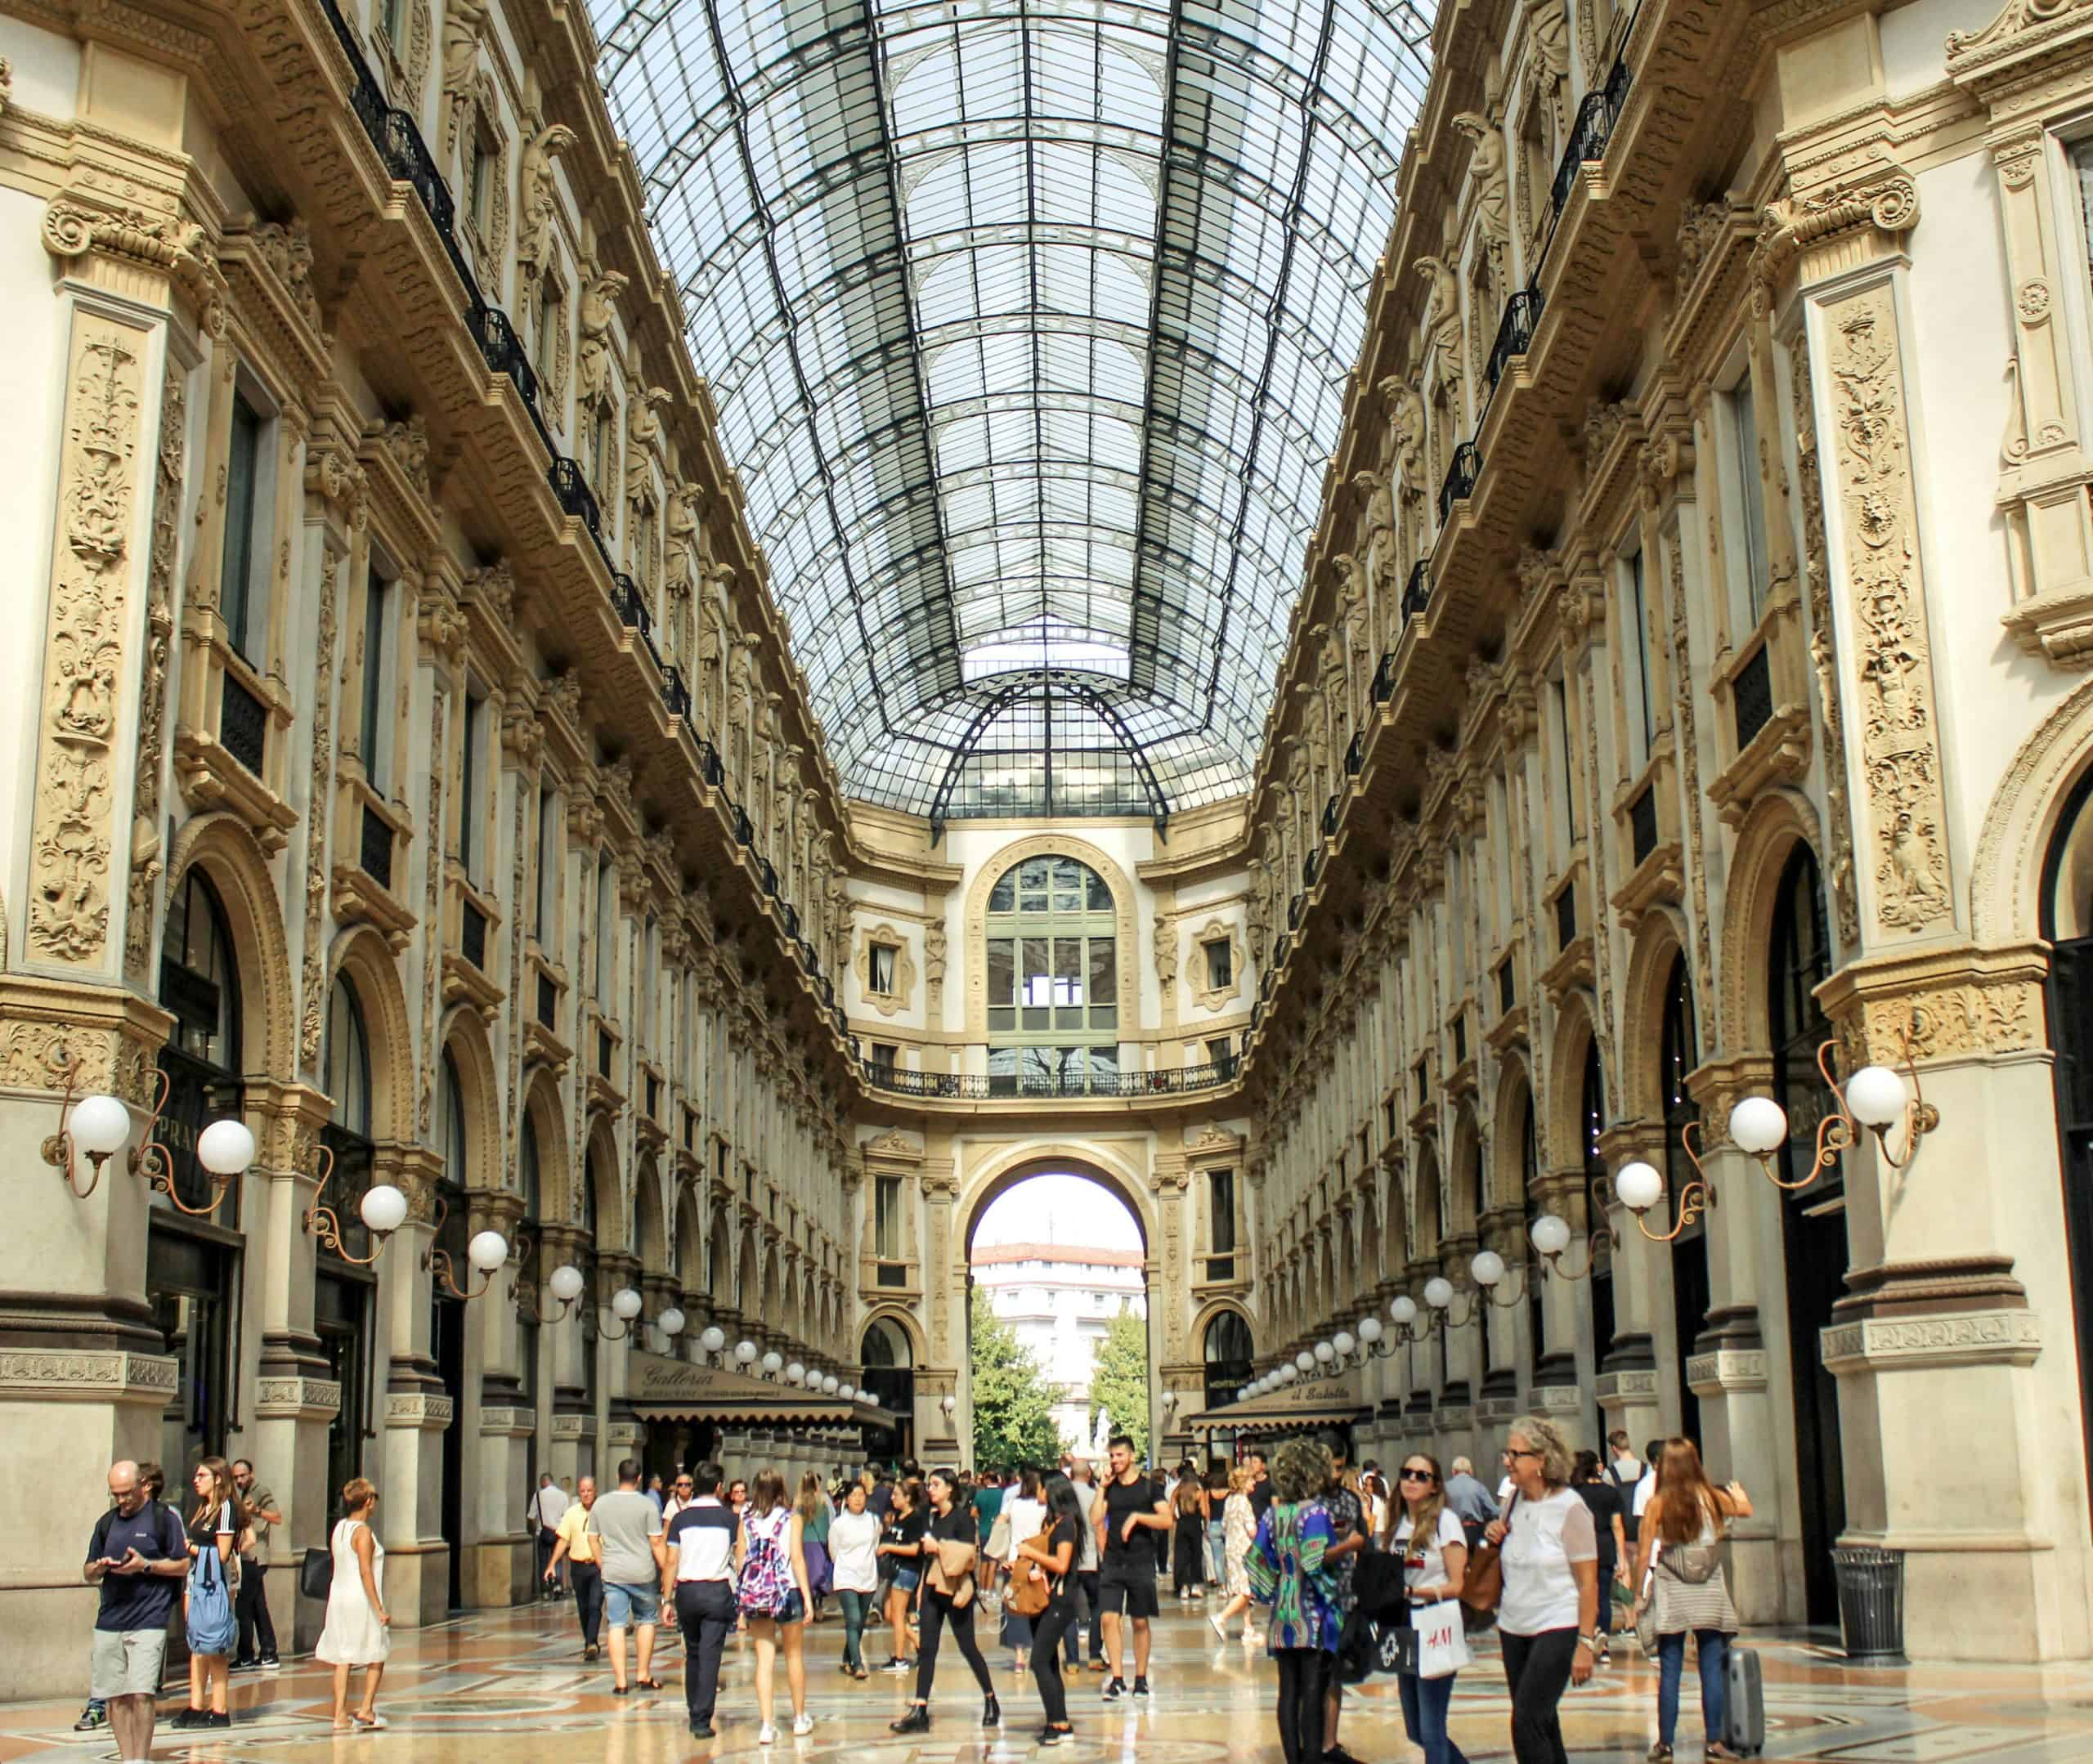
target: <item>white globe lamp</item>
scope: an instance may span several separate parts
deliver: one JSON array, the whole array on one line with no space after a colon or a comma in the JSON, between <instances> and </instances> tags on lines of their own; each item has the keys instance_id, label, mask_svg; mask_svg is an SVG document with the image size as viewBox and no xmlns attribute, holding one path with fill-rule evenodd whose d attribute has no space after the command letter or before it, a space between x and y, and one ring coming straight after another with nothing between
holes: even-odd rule
<instances>
[{"instance_id":1,"label":"white globe lamp","mask_svg":"<svg viewBox=\"0 0 2093 1764\"><path fill-rule=\"evenodd\" d=\"M1337 1350L1333 1341L1326 1339L1317 1341L1312 1350L1315 1360L1320 1364L1328 1365L1333 1363L1337 1354Z\"/></svg>"},{"instance_id":2,"label":"white globe lamp","mask_svg":"<svg viewBox=\"0 0 2093 1764\"><path fill-rule=\"evenodd\" d=\"M782 1371L784 1363L782 1355L775 1350L764 1353L762 1358L761 1364L765 1373L774 1377Z\"/></svg>"},{"instance_id":3,"label":"white globe lamp","mask_svg":"<svg viewBox=\"0 0 2093 1764\"><path fill-rule=\"evenodd\" d=\"M1784 1109L1770 1098L1754 1096L1741 1099L1730 1112L1729 1135L1740 1149L1750 1155L1764 1157L1776 1151L1786 1139L1789 1123Z\"/></svg>"},{"instance_id":4,"label":"white globe lamp","mask_svg":"<svg viewBox=\"0 0 2093 1764\"><path fill-rule=\"evenodd\" d=\"M615 1316L622 1322L628 1323L640 1315L643 1308L643 1298L639 1292L626 1287L616 1292L611 1300L611 1308Z\"/></svg>"},{"instance_id":5,"label":"white globe lamp","mask_svg":"<svg viewBox=\"0 0 2093 1764\"><path fill-rule=\"evenodd\" d=\"M407 1217L408 1202L405 1193L394 1185L381 1184L368 1189L359 1203L359 1214L365 1226L375 1235L383 1238L399 1229Z\"/></svg>"},{"instance_id":6,"label":"white globe lamp","mask_svg":"<svg viewBox=\"0 0 2093 1764\"><path fill-rule=\"evenodd\" d=\"M1451 1305L1454 1294L1451 1283L1441 1276L1434 1276L1425 1283L1424 1296L1427 1304L1436 1310L1445 1310Z\"/></svg>"},{"instance_id":7,"label":"white globe lamp","mask_svg":"<svg viewBox=\"0 0 2093 1764\"><path fill-rule=\"evenodd\" d=\"M1360 1338L1369 1346L1380 1340L1384 1332L1383 1326L1378 1318L1369 1314L1360 1319L1357 1327Z\"/></svg>"},{"instance_id":8,"label":"white globe lamp","mask_svg":"<svg viewBox=\"0 0 2093 1764\"><path fill-rule=\"evenodd\" d=\"M1568 1247L1571 1235L1571 1229L1566 1220L1554 1214L1544 1214L1535 1220L1531 1229L1531 1237L1536 1251L1544 1257L1553 1258L1563 1253Z\"/></svg>"},{"instance_id":9,"label":"white globe lamp","mask_svg":"<svg viewBox=\"0 0 2093 1764\"><path fill-rule=\"evenodd\" d=\"M549 1288L555 1299L569 1305L580 1298L585 1285L585 1278L579 1269L571 1265L562 1265L553 1272L549 1281Z\"/></svg>"},{"instance_id":10,"label":"white globe lamp","mask_svg":"<svg viewBox=\"0 0 2093 1764\"><path fill-rule=\"evenodd\" d=\"M1477 1284L1486 1289L1493 1288L1503 1280L1506 1272L1506 1266L1502 1256L1495 1251L1485 1249L1477 1252L1471 1260L1471 1274Z\"/></svg>"},{"instance_id":11,"label":"white globe lamp","mask_svg":"<svg viewBox=\"0 0 2093 1764\"><path fill-rule=\"evenodd\" d=\"M1661 1173L1650 1163L1638 1159L1623 1166L1614 1176L1614 1192L1623 1204L1636 1213L1646 1212L1661 1200L1665 1185Z\"/></svg>"},{"instance_id":12,"label":"white globe lamp","mask_svg":"<svg viewBox=\"0 0 2093 1764\"><path fill-rule=\"evenodd\" d=\"M658 1327L665 1336L672 1339L680 1335L685 1327L687 1319L684 1313L679 1308L670 1306L663 1311L657 1320Z\"/></svg>"},{"instance_id":13,"label":"white globe lamp","mask_svg":"<svg viewBox=\"0 0 2093 1764\"><path fill-rule=\"evenodd\" d=\"M89 1095L74 1104L68 1117L67 1130L76 1148L92 1159L103 1159L114 1153L128 1138L131 1126L129 1111L121 1101L106 1094Z\"/></svg>"},{"instance_id":14,"label":"white globe lamp","mask_svg":"<svg viewBox=\"0 0 2093 1764\"><path fill-rule=\"evenodd\" d=\"M759 1357L759 1350L753 1341L744 1339L737 1343L734 1350L734 1357L743 1367L754 1363Z\"/></svg>"},{"instance_id":15,"label":"white globe lamp","mask_svg":"<svg viewBox=\"0 0 2093 1764\"><path fill-rule=\"evenodd\" d=\"M1414 1300L1407 1294L1401 1294L1392 1299L1389 1308L1392 1318L1399 1327L1407 1328L1415 1319L1418 1314L1418 1307Z\"/></svg>"},{"instance_id":16,"label":"white globe lamp","mask_svg":"<svg viewBox=\"0 0 2093 1764\"><path fill-rule=\"evenodd\" d=\"M824 1395L835 1395L840 1387L839 1379L833 1374L824 1374L822 1381L822 1389Z\"/></svg>"},{"instance_id":17,"label":"white globe lamp","mask_svg":"<svg viewBox=\"0 0 2093 1764\"><path fill-rule=\"evenodd\" d=\"M482 1274L491 1274L502 1266L507 1261L509 1251L508 1242L500 1232L490 1229L475 1234L468 1243L467 1256L473 1267Z\"/></svg>"},{"instance_id":18,"label":"white globe lamp","mask_svg":"<svg viewBox=\"0 0 2093 1764\"><path fill-rule=\"evenodd\" d=\"M1354 1352L1357 1345L1357 1339L1349 1331L1339 1331L1332 1339L1332 1344L1338 1355L1348 1357Z\"/></svg>"},{"instance_id":19,"label":"white globe lamp","mask_svg":"<svg viewBox=\"0 0 2093 1764\"><path fill-rule=\"evenodd\" d=\"M702 1332L700 1339L701 1349L708 1354L718 1354L724 1349L725 1343L724 1332L716 1326L708 1326Z\"/></svg>"},{"instance_id":20,"label":"white globe lamp","mask_svg":"<svg viewBox=\"0 0 2093 1764\"><path fill-rule=\"evenodd\" d=\"M229 1178L244 1173L253 1163L256 1148L253 1135L243 1122L229 1118L214 1122L203 1131L197 1141L197 1157L205 1170L213 1175Z\"/></svg>"},{"instance_id":21,"label":"white globe lamp","mask_svg":"<svg viewBox=\"0 0 2093 1764\"><path fill-rule=\"evenodd\" d=\"M806 1368L801 1362L794 1361L788 1363L785 1368L784 1375L788 1384L797 1386L801 1385L806 1377Z\"/></svg>"},{"instance_id":22,"label":"white globe lamp","mask_svg":"<svg viewBox=\"0 0 2093 1764\"><path fill-rule=\"evenodd\" d=\"M1290 1385L1297 1381L1301 1375L1297 1365L1292 1362L1280 1368L1280 1381L1283 1385Z\"/></svg>"},{"instance_id":23,"label":"white globe lamp","mask_svg":"<svg viewBox=\"0 0 2093 1764\"><path fill-rule=\"evenodd\" d=\"M1314 1354L1307 1350L1302 1350L1295 1355L1293 1363L1299 1373L1304 1374L1311 1372L1315 1368L1315 1359Z\"/></svg>"},{"instance_id":24,"label":"white globe lamp","mask_svg":"<svg viewBox=\"0 0 2093 1764\"><path fill-rule=\"evenodd\" d=\"M1894 1070L1873 1064L1854 1072L1844 1089L1846 1104L1854 1117L1865 1126L1880 1130L1890 1127L1905 1115L1909 1101L1903 1079Z\"/></svg>"}]
</instances>

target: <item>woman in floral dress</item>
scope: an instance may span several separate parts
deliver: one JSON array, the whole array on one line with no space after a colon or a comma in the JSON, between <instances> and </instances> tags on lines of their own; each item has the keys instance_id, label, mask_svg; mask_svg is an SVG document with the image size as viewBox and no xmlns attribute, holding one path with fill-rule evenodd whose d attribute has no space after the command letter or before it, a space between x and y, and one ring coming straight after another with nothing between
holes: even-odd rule
<instances>
[{"instance_id":1,"label":"woman in floral dress","mask_svg":"<svg viewBox=\"0 0 2093 1764\"><path fill-rule=\"evenodd\" d=\"M1333 1473L1331 1453L1318 1441L1296 1439L1280 1447L1271 1470L1275 1500L1259 1524L1248 1565L1253 1595L1272 1608L1268 1627L1269 1648L1279 1669L1278 1726L1286 1764L1316 1764L1323 1754L1325 1697L1333 1668L1341 1622L1322 1560L1333 1539L1332 1522L1320 1499Z\"/></svg>"},{"instance_id":2,"label":"woman in floral dress","mask_svg":"<svg viewBox=\"0 0 2093 1764\"><path fill-rule=\"evenodd\" d=\"M1229 1475L1226 1496L1222 1509L1224 1581L1227 1602L1222 1610L1208 1616L1208 1623L1222 1641L1227 1639L1229 1622L1239 1615L1244 1618L1243 1640L1246 1645L1255 1645L1258 1638L1247 1614L1252 1596L1246 1559L1256 1538L1257 1520L1248 1492L1251 1478L1248 1467L1238 1466Z\"/></svg>"}]
</instances>

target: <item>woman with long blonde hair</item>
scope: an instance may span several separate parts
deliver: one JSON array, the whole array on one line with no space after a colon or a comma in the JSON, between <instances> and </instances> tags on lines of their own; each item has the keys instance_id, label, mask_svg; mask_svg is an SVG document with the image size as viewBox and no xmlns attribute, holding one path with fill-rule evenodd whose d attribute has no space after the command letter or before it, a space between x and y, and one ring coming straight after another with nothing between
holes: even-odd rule
<instances>
[{"instance_id":1,"label":"woman with long blonde hair","mask_svg":"<svg viewBox=\"0 0 2093 1764\"><path fill-rule=\"evenodd\" d=\"M766 1468L757 1475L737 1540L737 1600L756 1649L755 1687L760 1724L759 1744L774 1744L774 1677L776 1657L781 1648L785 1656L796 1737L810 1733L813 1720L806 1710L806 1681L803 1643L807 1613L811 1607L800 1516L788 1506L784 1476L776 1468Z\"/></svg>"},{"instance_id":2,"label":"woman with long blonde hair","mask_svg":"<svg viewBox=\"0 0 2093 1764\"><path fill-rule=\"evenodd\" d=\"M190 1641L190 1706L171 1721L170 1726L180 1729L230 1727L228 1659L234 1641L231 1584L231 1565L244 1524L244 1510L229 1464L221 1457L201 1459L191 1475L196 1500L187 1527L191 1565L184 1594L184 1611Z\"/></svg>"},{"instance_id":3,"label":"woman with long blonde hair","mask_svg":"<svg viewBox=\"0 0 2093 1764\"><path fill-rule=\"evenodd\" d=\"M1660 1667L1658 1739L1647 1753L1652 1764L1669 1764L1672 1757L1687 1635L1696 1639L1707 1758L1728 1761L1740 1756L1723 1742L1728 1646L1739 1624L1719 1549L1728 1520L1751 1517L1753 1506L1741 1484L1733 1480L1719 1490L1709 1480L1693 1441L1675 1436L1663 1446L1656 1489L1644 1513L1638 1533L1634 1585L1642 1587L1656 1556L1648 1596L1653 1602Z\"/></svg>"},{"instance_id":4,"label":"woman with long blonde hair","mask_svg":"<svg viewBox=\"0 0 2093 1764\"><path fill-rule=\"evenodd\" d=\"M1247 1466L1238 1466L1229 1474L1226 1495L1222 1505L1224 1573L1227 1602L1219 1612L1209 1614L1208 1621L1218 1637L1226 1641L1230 1621L1240 1616L1244 1620L1243 1643L1255 1646L1260 1638L1247 1614L1251 1601L1247 1558L1256 1536L1257 1518L1250 1493L1254 1477Z\"/></svg>"}]
</instances>

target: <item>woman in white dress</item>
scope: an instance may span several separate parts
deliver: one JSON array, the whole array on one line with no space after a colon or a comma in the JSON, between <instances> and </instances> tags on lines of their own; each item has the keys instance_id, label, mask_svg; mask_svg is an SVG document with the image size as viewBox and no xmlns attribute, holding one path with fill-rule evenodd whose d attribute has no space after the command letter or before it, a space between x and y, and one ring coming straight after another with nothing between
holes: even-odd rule
<instances>
[{"instance_id":1,"label":"woman in white dress","mask_svg":"<svg viewBox=\"0 0 2093 1764\"><path fill-rule=\"evenodd\" d=\"M330 1542L333 1570L323 1631L316 1646L316 1658L334 1667L334 1727L336 1731L374 1730L387 1726L374 1708L389 1650L389 1616L383 1600L383 1550L370 1524L378 1500L375 1488L361 1476L347 1484L343 1492L343 1517L334 1525ZM356 1665L365 1668L361 1705L352 1721L347 1708L350 1674Z\"/></svg>"}]
</instances>

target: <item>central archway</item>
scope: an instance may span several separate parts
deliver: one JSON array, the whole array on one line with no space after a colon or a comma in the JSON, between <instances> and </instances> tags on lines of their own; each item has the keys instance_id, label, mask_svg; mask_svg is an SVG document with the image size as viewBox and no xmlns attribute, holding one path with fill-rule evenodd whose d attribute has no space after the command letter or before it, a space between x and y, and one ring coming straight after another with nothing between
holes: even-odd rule
<instances>
[{"instance_id":1,"label":"central archway","mask_svg":"<svg viewBox=\"0 0 2093 1764\"><path fill-rule=\"evenodd\" d=\"M966 1295L959 1345L957 1434L967 1461L975 1461L976 1301L1015 1327L1058 1390L1053 1414L1063 1444L1088 1455L1092 1442L1088 1363L1100 1343L1120 1363L1114 1382L1127 1413L1112 1413L1109 1431L1132 1433L1145 1455L1157 1451L1154 1408L1158 1362L1154 1346L1160 1271L1153 1250L1158 1235L1144 1182L1105 1147L1035 1144L994 1153L969 1174L960 1200L954 1284ZM1139 1320L1138 1365L1132 1327L1118 1320L1123 1314Z\"/></svg>"}]
</instances>

